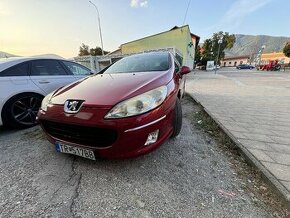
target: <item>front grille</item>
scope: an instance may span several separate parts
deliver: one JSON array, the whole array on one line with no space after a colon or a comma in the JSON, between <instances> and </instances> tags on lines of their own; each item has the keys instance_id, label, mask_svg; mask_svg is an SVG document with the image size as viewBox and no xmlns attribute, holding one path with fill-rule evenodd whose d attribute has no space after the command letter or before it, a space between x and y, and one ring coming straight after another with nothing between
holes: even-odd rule
<instances>
[{"instance_id":1,"label":"front grille","mask_svg":"<svg viewBox=\"0 0 290 218\"><path fill-rule=\"evenodd\" d=\"M107 147L111 145L116 141L117 137L117 130L99 128L97 127L92 127L77 125L67 124L49 121L42 121L42 124L45 130L52 136L58 139L73 143L90 146L93 147Z\"/></svg>"}]
</instances>

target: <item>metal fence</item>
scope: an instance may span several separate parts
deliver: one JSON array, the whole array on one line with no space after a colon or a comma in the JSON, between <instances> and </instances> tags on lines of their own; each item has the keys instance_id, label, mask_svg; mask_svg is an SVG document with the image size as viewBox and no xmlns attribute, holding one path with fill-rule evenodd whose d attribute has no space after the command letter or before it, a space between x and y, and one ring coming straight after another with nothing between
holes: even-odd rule
<instances>
[{"instance_id":1,"label":"metal fence","mask_svg":"<svg viewBox=\"0 0 290 218\"><path fill-rule=\"evenodd\" d=\"M162 48L158 49L146 50L141 52L135 53L116 55L94 56L83 56L73 57L74 61L87 67L96 72L97 72L103 69L107 66L123 58L123 57L135 54L146 53L150 52L167 51L171 52L177 59L178 61L182 63L182 58L183 60L182 54L179 50L173 47L169 47L171 48Z\"/></svg>"}]
</instances>

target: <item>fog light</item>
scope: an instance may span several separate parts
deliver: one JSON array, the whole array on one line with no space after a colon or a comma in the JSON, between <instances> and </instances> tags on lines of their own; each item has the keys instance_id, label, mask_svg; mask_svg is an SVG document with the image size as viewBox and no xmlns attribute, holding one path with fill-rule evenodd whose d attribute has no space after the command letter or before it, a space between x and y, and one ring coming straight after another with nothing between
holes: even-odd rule
<instances>
[{"instance_id":1,"label":"fog light","mask_svg":"<svg viewBox=\"0 0 290 218\"><path fill-rule=\"evenodd\" d=\"M150 133L149 134L146 141L144 145L146 146L156 142L158 138L159 130L159 129L156 130Z\"/></svg>"}]
</instances>

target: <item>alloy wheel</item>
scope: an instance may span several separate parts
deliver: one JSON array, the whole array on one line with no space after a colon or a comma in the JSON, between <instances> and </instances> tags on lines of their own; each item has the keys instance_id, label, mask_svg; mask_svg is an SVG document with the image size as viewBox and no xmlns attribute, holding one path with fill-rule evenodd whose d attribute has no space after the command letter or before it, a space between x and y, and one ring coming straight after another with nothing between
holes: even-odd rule
<instances>
[{"instance_id":1,"label":"alloy wheel","mask_svg":"<svg viewBox=\"0 0 290 218\"><path fill-rule=\"evenodd\" d=\"M13 103L12 108L12 114L14 118L18 123L23 125L27 125L27 126L36 124L36 119L37 113L41 105L41 98L34 96L28 96L19 99Z\"/></svg>"}]
</instances>

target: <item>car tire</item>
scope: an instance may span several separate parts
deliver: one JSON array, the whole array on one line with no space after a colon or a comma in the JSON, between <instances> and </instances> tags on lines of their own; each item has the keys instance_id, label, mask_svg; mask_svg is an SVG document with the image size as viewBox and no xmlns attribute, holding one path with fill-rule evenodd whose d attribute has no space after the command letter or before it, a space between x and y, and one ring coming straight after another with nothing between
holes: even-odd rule
<instances>
[{"instance_id":1,"label":"car tire","mask_svg":"<svg viewBox=\"0 0 290 218\"><path fill-rule=\"evenodd\" d=\"M14 96L7 101L4 106L2 112L2 116L3 124L8 127L13 128L26 128L31 127L37 124L36 119L37 114L39 107L40 109L42 98L43 100L43 96L33 93L23 93Z\"/></svg>"},{"instance_id":2,"label":"car tire","mask_svg":"<svg viewBox=\"0 0 290 218\"><path fill-rule=\"evenodd\" d=\"M173 132L171 136L171 138L174 138L179 135L180 131L181 131L182 123L182 109L181 102L179 98L177 98L175 106L173 122Z\"/></svg>"}]
</instances>

